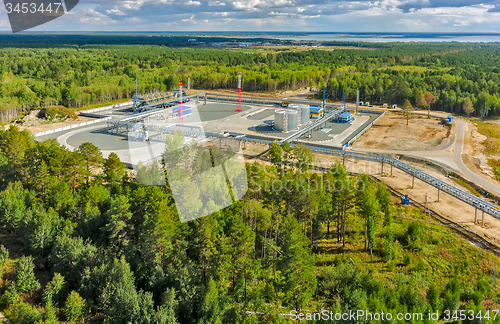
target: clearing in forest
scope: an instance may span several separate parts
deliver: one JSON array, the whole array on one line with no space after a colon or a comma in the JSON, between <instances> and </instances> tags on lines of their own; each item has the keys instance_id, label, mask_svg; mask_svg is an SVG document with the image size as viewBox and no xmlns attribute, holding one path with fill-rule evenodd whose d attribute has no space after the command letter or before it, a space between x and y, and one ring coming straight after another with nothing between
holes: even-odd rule
<instances>
[{"instance_id":1,"label":"clearing in forest","mask_svg":"<svg viewBox=\"0 0 500 324\"><path fill-rule=\"evenodd\" d=\"M388 111L369 131L354 143L355 147L402 150L402 151L413 150L424 150L441 146L446 144L444 140L449 137L453 130L441 124L440 119L431 117L430 119L423 116L416 116L409 120L408 127L406 121L401 112L394 112Z\"/></svg>"}]
</instances>

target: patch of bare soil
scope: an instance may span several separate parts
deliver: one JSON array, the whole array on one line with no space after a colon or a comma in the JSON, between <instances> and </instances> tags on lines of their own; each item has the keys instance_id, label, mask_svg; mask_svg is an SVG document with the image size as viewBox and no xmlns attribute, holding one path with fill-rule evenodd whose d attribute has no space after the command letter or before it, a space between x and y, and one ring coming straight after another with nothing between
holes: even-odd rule
<instances>
[{"instance_id":1,"label":"patch of bare soil","mask_svg":"<svg viewBox=\"0 0 500 324\"><path fill-rule=\"evenodd\" d=\"M392 169L392 177L390 166L385 165L382 174L382 167L380 163L357 160L345 159L346 167L349 172L370 174L375 176L390 186L404 194L408 194L413 199L424 205L426 194L428 200L429 208L451 221L458 223L484 238L496 246L500 246L500 221L489 215L485 214L484 218L486 226L482 227L482 213L478 211L477 218L477 222L475 222L475 208L447 194L440 192L438 202L438 190L416 178L412 189L412 177L409 175L395 168ZM467 191L467 189L453 182L445 173L441 172L430 166L421 163L405 162L423 171L462 190ZM314 166L329 168L336 162L342 162L342 158L329 155L315 154L316 160ZM252 144L248 143L244 154L254 155L262 152L268 148L268 145ZM269 165L270 163L259 159L245 158L246 162L251 163L256 162ZM433 219L431 220L437 223L437 220Z\"/></svg>"},{"instance_id":2,"label":"patch of bare soil","mask_svg":"<svg viewBox=\"0 0 500 324\"><path fill-rule=\"evenodd\" d=\"M468 120L464 119L464 144L462 158L463 162L469 170L483 177L496 184L500 187L500 181L497 180L493 172L493 168L488 164L488 159L500 159L500 154L495 156L488 156L485 154L486 148L483 143L488 137L479 133L476 126Z\"/></svg>"},{"instance_id":3,"label":"patch of bare soil","mask_svg":"<svg viewBox=\"0 0 500 324\"><path fill-rule=\"evenodd\" d=\"M380 119L367 133L355 142L354 146L357 147L403 150L424 150L432 148L437 148L446 144L449 141L445 141L454 130L440 124L440 119L431 117L430 119L420 116L409 120L408 126L406 120L401 112L397 112L387 111L385 116Z\"/></svg>"},{"instance_id":4,"label":"patch of bare soil","mask_svg":"<svg viewBox=\"0 0 500 324\"><path fill-rule=\"evenodd\" d=\"M51 122L46 119L44 109L39 110L34 110L24 117L15 121L10 124L5 126L4 129L6 129L12 125L16 125L22 130L26 129L34 134L41 132L59 128L75 124L83 123L93 119L90 118L79 116L76 118L67 118L63 121L59 122Z\"/></svg>"},{"instance_id":5,"label":"patch of bare soil","mask_svg":"<svg viewBox=\"0 0 500 324\"><path fill-rule=\"evenodd\" d=\"M475 208L457 199L442 192L440 194L438 203L438 190L435 188L416 179L414 188L412 190L412 177L409 175L393 167L392 176L390 166L384 166L384 175L381 174L381 164L372 162L346 159L346 165L348 172L365 173L377 176L381 180L395 189L409 196L420 203L425 204L425 196L427 193L430 208L449 220L458 223L466 227L471 231L481 236L496 246L500 246L500 221L485 213L485 226L481 227L481 221L482 213L478 211L478 222L475 223ZM418 163L405 162L437 178L463 190L468 190L455 183L444 174L431 167ZM342 161L341 158L332 156L315 154L317 162L315 163L324 166L328 166L337 161Z\"/></svg>"}]
</instances>

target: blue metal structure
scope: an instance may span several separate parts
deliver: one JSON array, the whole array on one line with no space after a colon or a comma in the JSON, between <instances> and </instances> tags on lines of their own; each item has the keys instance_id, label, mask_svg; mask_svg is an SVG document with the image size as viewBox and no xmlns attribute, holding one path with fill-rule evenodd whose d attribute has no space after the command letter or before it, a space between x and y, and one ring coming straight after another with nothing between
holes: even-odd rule
<instances>
[{"instance_id":1,"label":"blue metal structure","mask_svg":"<svg viewBox=\"0 0 500 324\"><path fill-rule=\"evenodd\" d=\"M325 108L325 100L326 102L325 97L325 87L323 87L323 111Z\"/></svg>"},{"instance_id":2,"label":"blue metal structure","mask_svg":"<svg viewBox=\"0 0 500 324\"><path fill-rule=\"evenodd\" d=\"M351 122L354 118L354 115L350 112L345 112L341 114L340 113L338 120L341 123L347 123Z\"/></svg>"},{"instance_id":3,"label":"blue metal structure","mask_svg":"<svg viewBox=\"0 0 500 324\"><path fill-rule=\"evenodd\" d=\"M343 109L346 109L346 95L344 87L343 90Z\"/></svg>"}]
</instances>

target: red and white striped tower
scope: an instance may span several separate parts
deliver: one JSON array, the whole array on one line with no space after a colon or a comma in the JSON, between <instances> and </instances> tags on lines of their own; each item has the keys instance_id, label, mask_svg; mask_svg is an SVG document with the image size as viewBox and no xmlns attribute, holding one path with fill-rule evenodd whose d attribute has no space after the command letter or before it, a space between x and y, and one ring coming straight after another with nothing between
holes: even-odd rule
<instances>
[{"instance_id":1,"label":"red and white striped tower","mask_svg":"<svg viewBox=\"0 0 500 324\"><path fill-rule=\"evenodd\" d=\"M183 85L182 80L180 80L179 85L179 124L183 124L184 123L183 108Z\"/></svg>"},{"instance_id":2,"label":"red and white striped tower","mask_svg":"<svg viewBox=\"0 0 500 324\"><path fill-rule=\"evenodd\" d=\"M238 72L238 94L237 105L236 112L241 112L242 110L242 106L241 89L242 85L241 80L241 72Z\"/></svg>"}]
</instances>

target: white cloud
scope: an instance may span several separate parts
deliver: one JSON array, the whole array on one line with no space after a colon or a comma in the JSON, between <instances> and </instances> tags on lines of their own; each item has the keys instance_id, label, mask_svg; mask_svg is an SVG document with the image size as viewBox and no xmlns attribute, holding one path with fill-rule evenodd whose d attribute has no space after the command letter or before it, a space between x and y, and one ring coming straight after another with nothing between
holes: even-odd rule
<instances>
[{"instance_id":1,"label":"white cloud","mask_svg":"<svg viewBox=\"0 0 500 324\"><path fill-rule=\"evenodd\" d=\"M115 8L116 9L110 9L106 10L107 15L108 14L112 14L120 16L125 16L126 14L120 10Z\"/></svg>"},{"instance_id":2,"label":"white cloud","mask_svg":"<svg viewBox=\"0 0 500 324\"><path fill-rule=\"evenodd\" d=\"M172 30L187 31L191 30L291 31L332 31L347 32L351 31L364 32L411 32L450 31L463 32L486 31L500 31L500 0L359 0L355 1L337 0L166 0L87 0L82 2L67 17L63 17L50 24L63 30L74 30L78 28L82 30L91 30L90 24L94 24L97 30L135 30L139 28L146 30ZM0 4L0 27L6 30L9 26L4 8ZM82 26L76 27L75 22L81 22ZM107 25L113 26L108 28L98 28ZM167 20L172 25L165 25Z\"/></svg>"},{"instance_id":3,"label":"white cloud","mask_svg":"<svg viewBox=\"0 0 500 324\"><path fill-rule=\"evenodd\" d=\"M73 13L76 17L78 21L84 24L90 24L107 25L116 23L117 21L112 19L108 16L92 9L85 8L85 9L77 11L72 11L67 14L69 14Z\"/></svg>"},{"instance_id":4,"label":"white cloud","mask_svg":"<svg viewBox=\"0 0 500 324\"><path fill-rule=\"evenodd\" d=\"M219 1L209 1L208 4L208 6L226 6L226 3Z\"/></svg>"},{"instance_id":5,"label":"white cloud","mask_svg":"<svg viewBox=\"0 0 500 324\"><path fill-rule=\"evenodd\" d=\"M146 20L136 17L129 17L128 19L127 17L127 21L131 23L134 23L135 24L144 22Z\"/></svg>"}]
</instances>

